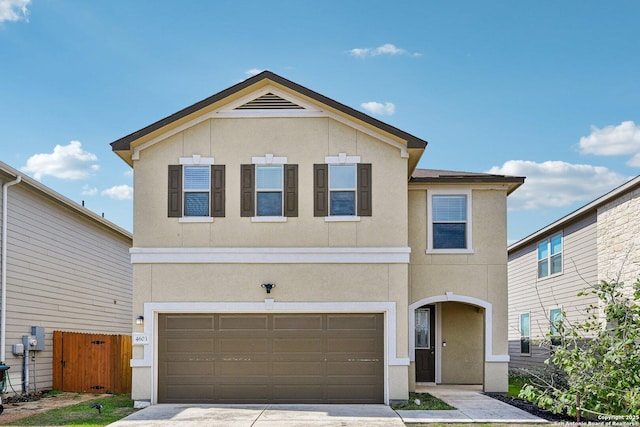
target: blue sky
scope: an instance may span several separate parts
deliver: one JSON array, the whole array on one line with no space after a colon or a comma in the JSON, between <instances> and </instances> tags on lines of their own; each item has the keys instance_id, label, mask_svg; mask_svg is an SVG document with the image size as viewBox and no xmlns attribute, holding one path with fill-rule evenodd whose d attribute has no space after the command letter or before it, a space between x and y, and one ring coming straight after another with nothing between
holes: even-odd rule
<instances>
[{"instance_id":1,"label":"blue sky","mask_svg":"<svg viewBox=\"0 0 640 427\"><path fill-rule=\"evenodd\" d=\"M84 200L87 207L126 229L132 230L132 178L130 168L111 152L109 143L266 69L429 141L419 167L527 176L527 183L509 197L508 240L518 240L594 199L640 173L640 34L637 23L640 2L634 1L355 1L169 1L0 0L0 159L75 201Z\"/></svg>"}]
</instances>

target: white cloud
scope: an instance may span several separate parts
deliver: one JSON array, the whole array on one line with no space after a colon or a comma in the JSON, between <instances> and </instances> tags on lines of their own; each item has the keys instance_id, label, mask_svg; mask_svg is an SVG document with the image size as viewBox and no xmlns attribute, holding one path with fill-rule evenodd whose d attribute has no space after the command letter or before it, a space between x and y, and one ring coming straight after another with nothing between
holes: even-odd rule
<instances>
[{"instance_id":1,"label":"white cloud","mask_svg":"<svg viewBox=\"0 0 640 427\"><path fill-rule=\"evenodd\" d=\"M572 164L561 161L548 161L541 163L519 160L506 161L502 166L494 166L487 172L493 174L519 176L526 177L525 183L509 197L509 208L513 210L531 210L545 208L554 208L568 206L576 202L588 202L595 199L625 182L627 178L604 167L580 164Z\"/></svg>"},{"instance_id":2,"label":"white cloud","mask_svg":"<svg viewBox=\"0 0 640 427\"><path fill-rule=\"evenodd\" d=\"M0 0L0 23L5 21L14 22L22 20L28 21L28 11L27 6L29 6L32 0Z\"/></svg>"},{"instance_id":3,"label":"white cloud","mask_svg":"<svg viewBox=\"0 0 640 427\"><path fill-rule=\"evenodd\" d=\"M258 74L266 70L256 68L252 68L252 69L245 71L245 75L249 76L250 77Z\"/></svg>"},{"instance_id":4,"label":"white cloud","mask_svg":"<svg viewBox=\"0 0 640 427\"><path fill-rule=\"evenodd\" d=\"M82 187L82 191L81 193L82 195L93 196L97 194L98 193L98 189L95 187L90 187L89 185L85 185Z\"/></svg>"},{"instance_id":5,"label":"white cloud","mask_svg":"<svg viewBox=\"0 0 640 427\"><path fill-rule=\"evenodd\" d=\"M349 50L349 54L360 58L364 58L370 56L389 55L393 56L398 55L409 55L415 57L423 56L422 54L417 52L415 53L410 53L405 50L394 45L395 44L387 43L382 45L375 48L356 48Z\"/></svg>"},{"instance_id":6,"label":"white cloud","mask_svg":"<svg viewBox=\"0 0 640 427\"><path fill-rule=\"evenodd\" d=\"M133 169L128 169L130 170L127 170L122 174L127 177L132 177L133 175Z\"/></svg>"},{"instance_id":7,"label":"white cloud","mask_svg":"<svg viewBox=\"0 0 640 427\"><path fill-rule=\"evenodd\" d=\"M627 163L629 166L640 167L640 126L631 121L625 121L617 126L610 125L601 129L594 126L591 127L591 134L585 137L581 137L579 143L579 149L582 154L590 154L608 156L632 155L632 157Z\"/></svg>"},{"instance_id":8,"label":"white cloud","mask_svg":"<svg viewBox=\"0 0 640 427\"><path fill-rule=\"evenodd\" d=\"M106 189L101 192L101 195L111 197L109 198L120 200L133 200L133 187L126 185L118 185L110 188Z\"/></svg>"},{"instance_id":9,"label":"white cloud","mask_svg":"<svg viewBox=\"0 0 640 427\"><path fill-rule=\"evenodd\" d=\"M361 103L361 107L367 111L374 114L381 115L393 115L395 112L395 105L389 102L383 103L372 101L369 102Z\"/></svg>"},{"instance_id":10,"label":"white cloud","mask_svg":"<svg viewBox=\"0 0 640 427\"><path fill-rule=\"evenodd\" d=\"M22 171L33 175L36 180L40 180L44 175L50 175L60 179L76 180L85 178L99 169L99 165L96 164L97 156L82 149L80 141L71 141L67 146L56 145L52 153L46 153L36 154L32 156L27 160L27 164L21 168Z\"/></svg>"}]
</instances>

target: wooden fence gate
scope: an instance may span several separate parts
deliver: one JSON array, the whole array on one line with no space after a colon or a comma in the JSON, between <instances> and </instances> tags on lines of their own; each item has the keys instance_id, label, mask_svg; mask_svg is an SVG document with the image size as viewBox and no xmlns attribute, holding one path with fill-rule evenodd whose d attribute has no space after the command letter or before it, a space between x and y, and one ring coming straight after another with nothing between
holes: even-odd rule
<instances>
[{"instance_id":1,"label":"wooden fence gate","mask_svg":"<svg viewBox=\"0 0 640 427\"><path fill-rule=\"evenodd\" d=\"M53 388L62 391L93 393L131 393L131 373L130 360L132 356L132 347L131 336L79 333L73 332L53 331Z\"/></svg>"}]
</instances>

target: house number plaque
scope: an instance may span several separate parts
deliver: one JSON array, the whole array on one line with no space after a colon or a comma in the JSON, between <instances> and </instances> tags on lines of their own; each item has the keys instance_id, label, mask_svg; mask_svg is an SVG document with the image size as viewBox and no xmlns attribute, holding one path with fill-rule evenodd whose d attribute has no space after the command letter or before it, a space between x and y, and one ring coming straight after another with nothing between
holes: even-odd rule
<instances>
[{"instance_id":1,"label":"house number plaque","mask_svg":"<svg viewBox=\"0 0 640 427\"><path fill-rule=\"evenodd\" d=\"M148 345L150 341L148 335L146 334L138 333L134 333L132 337L132 344L135 345Z\"/></svg>"}]
</instances>

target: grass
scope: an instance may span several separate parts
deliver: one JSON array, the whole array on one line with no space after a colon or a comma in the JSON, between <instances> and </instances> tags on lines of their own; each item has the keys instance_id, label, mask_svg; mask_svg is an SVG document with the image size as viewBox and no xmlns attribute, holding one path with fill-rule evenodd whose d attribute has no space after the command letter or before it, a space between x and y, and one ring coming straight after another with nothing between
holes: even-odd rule
<instances>
[{"instance_id":1,"label":"grass","mask_svg":"<svg viewBox=\"0 0 640 427\"><path fill-rule=\"evenodd\" d=\"M45 426L72 425L90 427L100 427L105 426L122 418L136 411L133 407L133 402L129 394L117 394L110 397L99 398L78 404L50 410L39 414L17 420L5 425L22 426ZM97 409L91 407L91 403L99 403L104 404L100 414Z\"/></svg>"},{"instance_id":2,"label":"grass","mask_svg":"<svg viewBox=\"0 0 640 427\"><path fill-rule=\"evenodd\" d=\"M529 383L529 381L526 377L520 376L509 376L509 386L507 394L508 397L517 398L521 389L524 385Z\"/></svg>"},{"instance_id":3,"label":"grass","mask_svg":"<svg viewBox=\"0 0 640 427\"><path fill-rule=\"evenodd\" d=\"M409 400L405 403L395 404L391 406L394 410L451 410L456 409L437 398L427 393L409 393ZM417 399L420 403L419 404L415 403Z\"/></svg>"}]
</instances>

